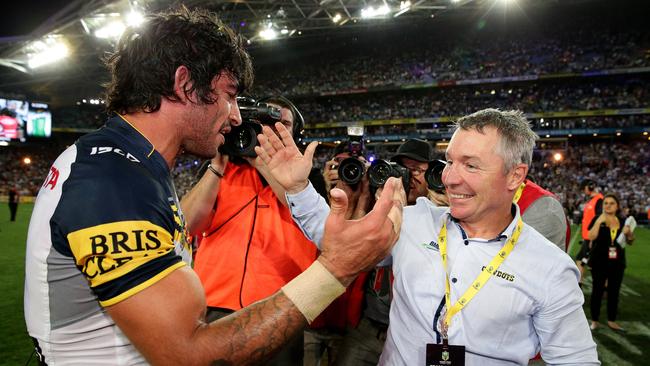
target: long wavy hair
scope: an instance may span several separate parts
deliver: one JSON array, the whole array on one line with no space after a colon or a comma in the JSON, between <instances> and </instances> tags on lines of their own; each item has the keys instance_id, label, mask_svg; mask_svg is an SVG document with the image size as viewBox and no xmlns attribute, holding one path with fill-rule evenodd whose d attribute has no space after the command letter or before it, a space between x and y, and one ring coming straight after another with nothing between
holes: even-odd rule
<instances>
[{"instance_id":1,"label":"long wavy hair","mask_svg":"<svg viewBox=\"0 0 650 366\"><path fill-rule=\"evenodd\" d=\"M106 92L107 110L112 113L154 112L160 109L162 97L176 102L180 99L174 90L174 79L177 68L182 65L188 68L191 81L181 87L186 96L195 92L199 103L211 104L217 100L213 92L212 83L215 76L225 73L237 80L240 94L251 87L253 80L253 70L250 57L244 48L243 38L237 35L219 20L216 15L204 10L189 10L183 6L175 10L152 15L138 28L127 28L117 45L115 52L105 58L104 62L111 74L111 81L106 84Z\"/></svg>"}]
</instances>

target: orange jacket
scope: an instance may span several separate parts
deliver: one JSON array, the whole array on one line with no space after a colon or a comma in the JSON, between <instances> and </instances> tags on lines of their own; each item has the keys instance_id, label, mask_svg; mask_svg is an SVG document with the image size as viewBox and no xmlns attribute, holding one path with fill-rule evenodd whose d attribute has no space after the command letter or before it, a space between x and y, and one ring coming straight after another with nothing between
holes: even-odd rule
<instances>
[{"instance_id":1,"label":"orange jacket","mask_svg":"<svg viewBox=\"0 0 650 366\"><path fill-rule=\"evenodd\" d=\"M582 238L585 240L589 240L588 238L589 226L591 222L597 213L596 208L598 201L603 199L604 197L602 193L597 193L585 204L583 212L582 225Z\"/></svg>"},{"instance_id":2,"label":"orange jacket","mask_svg":"<svg viewBox=\"0 0 650 366\"><path fill-rule=\"evenodd\" d=\"M206 232L196 254L194 269L198 275L205 289L208 306L237 310L274 293L312 264L317 255L317 247L307 239L292 219L290 211L280 203L268 185L264 186L257 170L247 164L228 164L217 198L216 210L209 228Z\"/></svg>"}]
</instances>

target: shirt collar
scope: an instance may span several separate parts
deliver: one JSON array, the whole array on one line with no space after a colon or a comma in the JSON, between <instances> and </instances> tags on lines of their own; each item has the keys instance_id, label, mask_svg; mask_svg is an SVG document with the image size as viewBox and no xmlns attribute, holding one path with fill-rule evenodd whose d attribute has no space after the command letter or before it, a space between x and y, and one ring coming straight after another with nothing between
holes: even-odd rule
<instances>
[{"instance_id":1,"label":"shirt collar","mask_svg":"<svg viewBox=\"0 0 650 366\"><path fill-rule=\"evenodd\" d=\"M150 162L151 166L156 166L155 169L159 170L159 174L168 175L171 173L170 169L161 154L155 150L155 146L139 131L126 119L122 116L118 114L111 118L107 121L105 127L121 137L129 147L129 151L140 159Z\"/></svg>"},{"instance_id":2,"label":"shirt collar","mask_svg":"<svg viewBox=\"0 0 650 366\"><path fill-rule=\"evenodd\" d=\"M505 242L512 234L515 228L519 218L521 216L519 206L513 203L511 207L511 214L513 215L513 219L508 225L500 234L495 237L491 239L473 238L468 238L466 233L461 226L459 221L451 215L450 208L446 208L444 215L446 218L447 222L453 222L457 226L461 233L462 237L464 241L491 242Z\"/></svg>"},{"instance_id":3,"label":"shirt collar","mask_svg":"<svg viewBox=\"0 0 650 366\"><path fill-rule=\"evenodd\" d=\"M107 121L106 126L110 129L116 131L121 136L133 147L135 152L136 152L146 159L150 158L154 155L155 149L154 145L139 131L121 115L116 115Z\"/></svg>"}]
</instances>

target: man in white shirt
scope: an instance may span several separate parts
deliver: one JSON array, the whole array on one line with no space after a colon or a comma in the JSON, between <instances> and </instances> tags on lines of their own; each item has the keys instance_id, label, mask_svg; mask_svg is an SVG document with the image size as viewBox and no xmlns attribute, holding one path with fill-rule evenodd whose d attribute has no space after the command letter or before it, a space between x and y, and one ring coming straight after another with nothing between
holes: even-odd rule
<instances>
[{"instance_id":1,"label":"man in white shirt","mask_svg":"<svg viewBox=\"0 0 650 366\"><path fill-rule=\"evenodd\" d=\"M598 365L597 353L582 306L584 299L578 285L578 270L569 256L522 221L518 206L512 203L514 195L526 176L532 157L536 136L521 112L486 109L460 119L446 152L447 164L442 174L450 203L450 208L440 208L423 198L418 199L416 205L405 208L400 238L392 251L392 263L395 276L387 341L380 361L380 365L403 365L446 364L460 353L468 365L526 364L539 351L547 364ZM293 217L314 242L320 242L327 207L306 181L311 156L290 156L291 146L285 146L265 128L263 160L285 188ZM442 343L452 345L443 350Z\"/></svg>"}]
</instances>

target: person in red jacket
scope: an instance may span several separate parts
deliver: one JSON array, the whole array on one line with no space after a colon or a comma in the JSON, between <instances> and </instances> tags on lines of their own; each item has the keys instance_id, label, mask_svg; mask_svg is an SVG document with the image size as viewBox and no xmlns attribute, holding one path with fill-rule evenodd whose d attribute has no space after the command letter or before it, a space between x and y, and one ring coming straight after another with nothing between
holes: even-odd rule
<instances>
[{"instance_id":1,"label":"person in red jacket","mask_svg":"<svg viewBox=\"0 0 650 366\"><path fill-rule=\"evenodd\" d=\"M274 293L308 267L317 256L317 248L302 232L294 222L288 209L283 205L284 197L278 197L273 191L274 180L250 157L231 157L218 153L210 162L200 182L184 197L181 204L185 212L193 212L186 217L194 217L201 222L196 226L189 222L188 227L200 228L201 240L195 259L194 269L198 275L205 289L207 304L206 318L210 321L226 316ZM280 108L282 123L297 136L303 125L302 117L293 103L282 97L271 97L264 100L269 105ZM303 349L303 337L297 337L288 344L267 365L296 365L302 363Z\"/></svg>"},{"instance_id":2,"label":"person in red jacket","mask_svg":"<svg viewBox=\"0 0 650 366\"><path fill-rule=\"evenodd\" d=\"M564 251L567 251L571 235L569 222L562 205L556 195L534 183L530 179L526 179L520 191L516 193L514 202L520 207L522 218L525 223L531 226L541 234Z\"/></svg>"}]
</instances>

